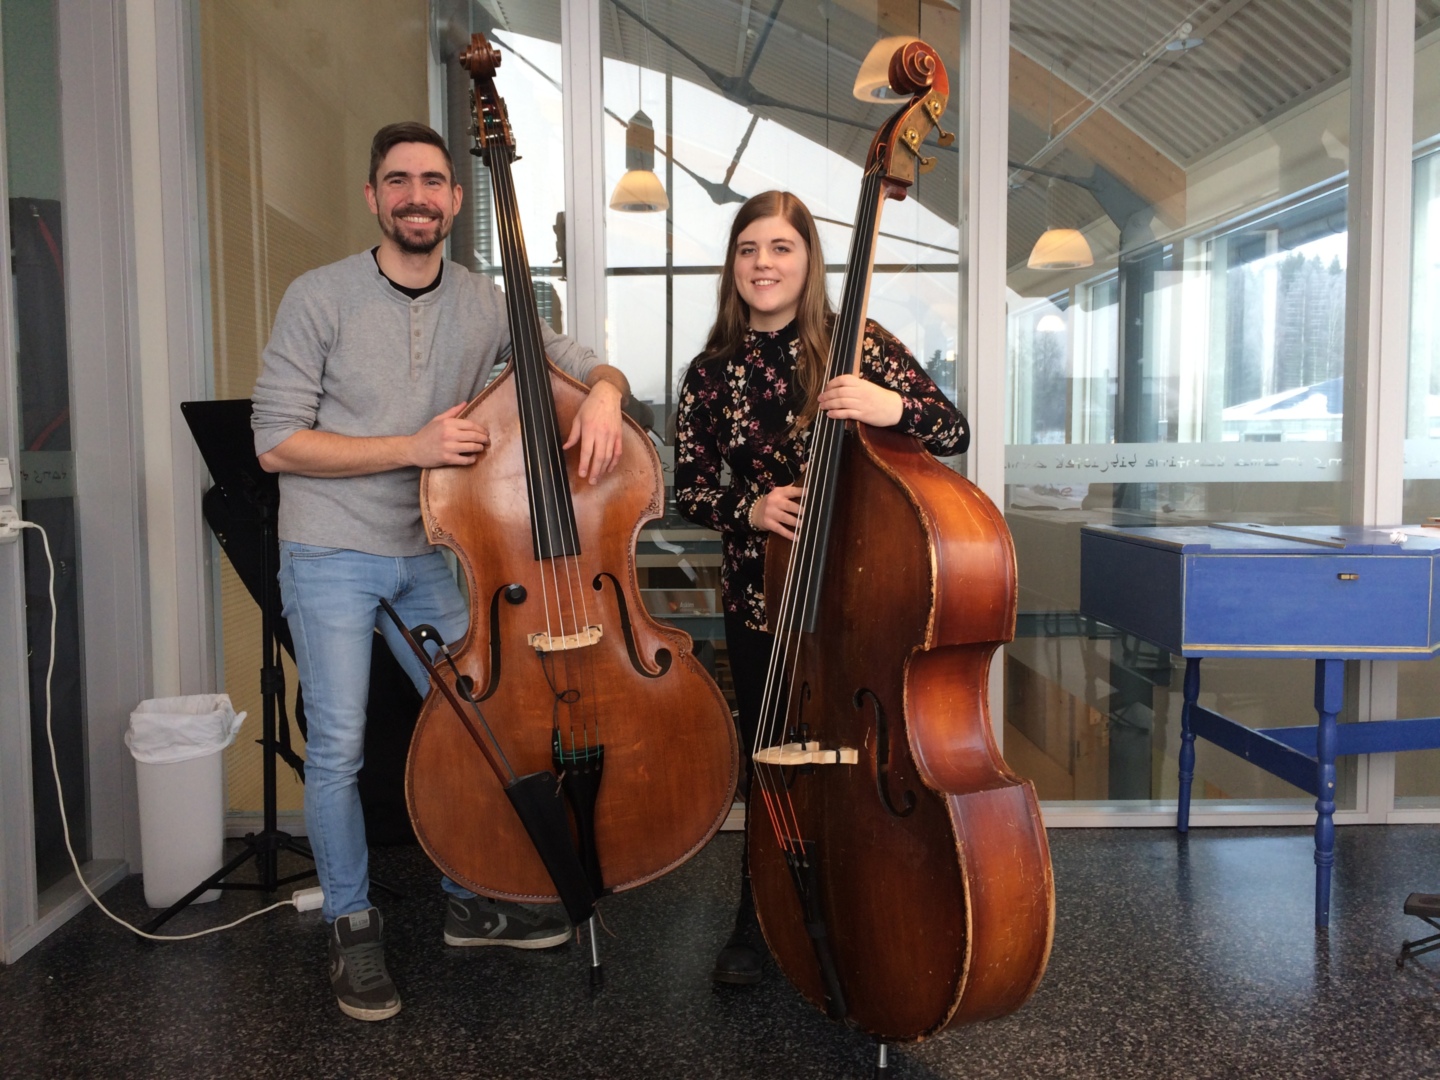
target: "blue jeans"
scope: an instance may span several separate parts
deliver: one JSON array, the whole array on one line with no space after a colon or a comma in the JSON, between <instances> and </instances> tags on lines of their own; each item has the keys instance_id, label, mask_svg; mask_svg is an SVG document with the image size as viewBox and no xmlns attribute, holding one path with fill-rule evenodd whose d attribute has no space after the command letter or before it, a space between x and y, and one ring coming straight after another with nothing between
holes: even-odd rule
<instances>
[{"instance_id":1,"label":"blue jeans","mask_svg":"<svg viewBox=\"0 0 1440 1080\"><path fill-rule=\"evenodd\" d=\"M469 624L464 598L440 551L409 557L377 556L347 549L327 548L281 541L279 578L284 613L291 631L308 722L304 804L308 835L324 897L322 912L325 921L368 908L368 851L357 780L363 757L371 652L377 628L422 697L430 690L427 672L379 605L382 597L390 602L407 626L430 623L448 644L460 640ZM445 889L458 896L474 895L446 879Z\"/></svg>"}]
</instances>

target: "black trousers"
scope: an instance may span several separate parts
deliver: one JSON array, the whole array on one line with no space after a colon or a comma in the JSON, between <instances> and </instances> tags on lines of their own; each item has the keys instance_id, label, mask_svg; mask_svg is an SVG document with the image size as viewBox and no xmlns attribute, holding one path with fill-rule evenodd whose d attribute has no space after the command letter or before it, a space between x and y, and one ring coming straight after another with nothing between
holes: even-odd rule
<instances>
[{"instance_id":1,"label":"black trousers","mask_svg":"<svg viewBox=\"0 0 1440 1080\"><path fill-rule=\"evenodd\" d=\"M737 704L736 723L742 761L741 794L746 798L746 842L742 850L740 892L735 932L755 947L760 947L756 918L748 871L748 831L755 816L750 801L751 776L750 757L758 727L765 683L775 635L746 627L741 616L727 613L725 620L727 649Z\"/></svg>"},{"instance_id":2,"label":"black trousers","mask_svg":"<svg viewBox=\"0 0 1440 1080\"><path fill-rule=\"evenodd\" d=\"M738 710L736 721L742 759L746 764L747 777L749 756L754 743L774 636L770 632L754 630L746 626L742 617L728 612L725 617L726 643Z\"/></svg>"}]
</instances>

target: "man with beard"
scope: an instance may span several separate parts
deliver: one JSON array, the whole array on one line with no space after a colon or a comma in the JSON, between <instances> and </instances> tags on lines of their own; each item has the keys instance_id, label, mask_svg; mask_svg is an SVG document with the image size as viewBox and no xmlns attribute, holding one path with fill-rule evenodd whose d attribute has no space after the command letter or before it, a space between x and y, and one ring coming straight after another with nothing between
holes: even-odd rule
<instances>
[{"instance_id":1,"label":"man with beard","mask_svg":"<svg viewBox=\"0 0 1440 1080\"><path fill-rule=\"evenodd\" d=\"M376 628L423 695L429 678L379 607L386 598L409 626L428 622L449 643L462 637L468 625L464 599L439 550L428 543L420 519L418 484L421 469L471 463L490 443L486 429L459 414L511 348L504 298L489 278L444 259L442 245L463 202L450 154L439 134L419 123L383 127L374 137L365 196L383 234L377 247L297 277L282 299L252 397L255 446L262 468L280 474L280 584L308 716L305 819L323 893L332 983L342 1012L361 1020L380 1020L397 1014L401 1002L384 963L380 912L369 903L368 855L357 782L363 752L371 645ZM601 363L591 350L552 332L541 322L547 356L591 387L564 446L579 446L579 474L594 483L617 465L627 384L619 370ZM570 931L558 908L529 908L476 896L446 878L447 908L444 937L448 944L544 948L564 942Z\"/></svg>"}]
</instances>

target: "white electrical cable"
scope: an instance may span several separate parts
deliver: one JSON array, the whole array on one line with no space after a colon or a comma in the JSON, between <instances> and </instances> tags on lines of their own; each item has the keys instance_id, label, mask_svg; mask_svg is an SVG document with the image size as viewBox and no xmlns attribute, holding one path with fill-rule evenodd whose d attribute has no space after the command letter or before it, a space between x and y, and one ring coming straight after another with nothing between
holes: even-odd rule
<instances>
[{"instance_id":1,"label":"white electrical cable","mask_svg":"<svg viewBox=\"0 0 1440 1080\"><path fill-rule=\"evenodd\" d=\"M78 880L84 890L99 909L108 917L143 938L156 941L178 941L196 938L232 928L248 920L279 908L288 906L303 910L296 898L302 893L308 893L314 890L300 890L290 899L279 901L226 924L184 935L155 935L137 928L109 910L92 890L83 874L72 846L52 727L52 698L51 685L55 660L57 623L58 619L54 590L55 572L53 560L44 528L32 522L18 520L13 523L15 527L33 529L40 533L49 569L49 599L51 608L50 649L45 685L46 702L45 725L62 824L65 845Z\"/></svg>"}]
</instances>

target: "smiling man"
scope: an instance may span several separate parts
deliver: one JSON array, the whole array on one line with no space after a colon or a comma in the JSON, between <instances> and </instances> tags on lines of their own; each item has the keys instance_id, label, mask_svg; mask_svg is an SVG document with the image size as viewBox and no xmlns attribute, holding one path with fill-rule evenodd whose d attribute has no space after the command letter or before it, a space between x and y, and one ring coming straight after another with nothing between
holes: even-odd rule
<instances>
[{"instance_id":1,"label":"smiling man","mask_svg":"<svg viewBox=\"0 0 1440 1080\"><path fill-rule=\"evenodd\" d=\"M463 190L450 177L448 156L444 156L439 148L424 143L402 142L391 148L381 160L372 160L372 170L365 192L371 212L377 215L386 243L385 259L393 259L392 247L407 255L424 257L427 268L438 245L449 233L463 198Z\"/></svg>"},{"instance_id":2,"label":"smiling man","mask_svg":"<svg viewBox=\"0 0 1440 1080\"><path fill-rule=\"evenodd\" d=\"M461 414L511 348L504 297L489 278L445 259L442 245L464 200L448 149L438 133L420 123L399 123L382 128L374 137L365 197L382 233L377 247L304 274L292 283L281 302L252 397L255 450L263 468L280 474L280 584L308 716L305 817L324 899L332 985L341 1011L360 1020L382 1020L400 1011L400 999L384 961L381 915L368 898L368 853L357 783L363 753L371 648L377 627L423 696L429 677L381 611L380 599L389 601L408 625L430 623L448 643L462 638L468 624L464 600L439 550L428 543L421 521L418 488L421 469L470 463L489 446L489 433ZM617 465L627 384L621 372L540 321L546 353L558 366L591 387L564 445L579 447L579 473L594 482ZM446 880L445 943L455 946L503 945L534 950L562 943L570 931L558 909L535 909L481 898Z\"/></svg>"}]
</instances>

